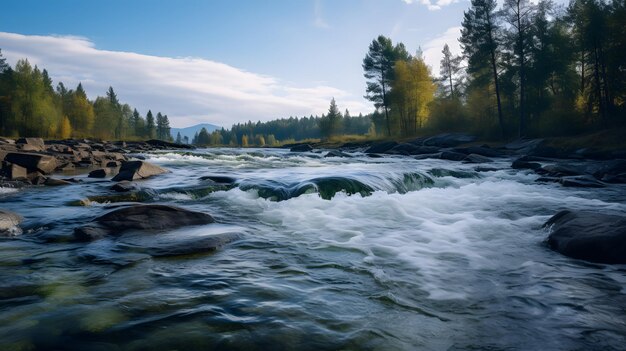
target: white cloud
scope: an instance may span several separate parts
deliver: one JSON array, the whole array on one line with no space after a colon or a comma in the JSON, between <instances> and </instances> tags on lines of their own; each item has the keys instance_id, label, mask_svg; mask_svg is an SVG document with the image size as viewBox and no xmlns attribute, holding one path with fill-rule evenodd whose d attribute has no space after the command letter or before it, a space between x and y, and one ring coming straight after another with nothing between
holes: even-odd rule
<instances>
[{"instance_id":1,"label":"white cloud","mask_svg":"<svg viewBox=\"0 0 626 351\"><path fill-rule=\"evenodd\" d=\"M204 59L187 57L178 58L151 56L128 52L100 50L89 39L78 37L44 36L34 36L0 32L0 46L3 54L12 65L20 58L27 58L34 64L47 69L55 82L62 81L68 87L74 88L81 81L90 98L104 94L108 86L113 86L121 100L145 113L149 109L167 114L173 126L185 126L202 122L209 122L228 127L237 122L260 120L325 113L331 97L335 97L341 106L357 113L371 111L370 106L363 98L333 87L322 85L299 87L288 84L275 77L250 72L222 63Z\"/></svg>"},{"instance_id":2,"label":"white cloud","mask_svg":"<svg viewBox=\"0 0 626 351\"><path fill-rule=\"evenodd\" d=\"M438 76L440 69L440 62L443 56L442 51L445 44L447 43L453 55L459 55L462 51L458 39L460 38L461 28L459 25L448 29L440 35L430 40L422 47L425 60L426 63L431 66L433 75Z\"/></svg>"},{"instance_id":3,"label":"white cloud","mask_svg":"<svg viewBox=\"0 0 626 351\"><path fill-rule=\"evenodd\" d=\"M401 0L407 4L419 3L425 6L430 10L433 11L440 10L441 8L457 2L460 0L435 0L437 1L429 0Z\"/></svg>"}]
</instances>

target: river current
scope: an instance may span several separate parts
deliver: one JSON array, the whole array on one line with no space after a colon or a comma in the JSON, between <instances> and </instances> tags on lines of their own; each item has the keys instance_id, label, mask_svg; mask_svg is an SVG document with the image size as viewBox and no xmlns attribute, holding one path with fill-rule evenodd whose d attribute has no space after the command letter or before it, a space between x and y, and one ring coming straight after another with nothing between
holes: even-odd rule
<instances>
[{"instance_id":1,"label":"river current","mask_svg":"<svg viewBox=\"0 0 626 351\"><path fill-rule=\"evenodd\" d=\"M166 152L142 155L172 172L137 183L144 189L131 199L108 190L113 182L76 175L83 182L62 188L0 189L0 207L23 215L23 235L0 238L0 350L623 350L626 346L626 265L602 265L571 259L549 250L544 241L549 233L541 225L561 209L611 210L626 213L626 187L619 184L600 189L579 189L535 182L538 176L528 171L510 169L510 158L479 166L443 160L416 160L406 157L371 158L356 152L352 158L324 158L324 153L295 153L277 149L201 149L190 152ZM127 201L169 204L211 214L218 223L151 234L131 233L83 244L70 241L73 229ZM240 233L242 238L213 252L177 257L153 257L144 249L164 243L226 232ZM204 176L227 176L235 179L232 185L198 179Z\"/></svg>"}]
</instances>

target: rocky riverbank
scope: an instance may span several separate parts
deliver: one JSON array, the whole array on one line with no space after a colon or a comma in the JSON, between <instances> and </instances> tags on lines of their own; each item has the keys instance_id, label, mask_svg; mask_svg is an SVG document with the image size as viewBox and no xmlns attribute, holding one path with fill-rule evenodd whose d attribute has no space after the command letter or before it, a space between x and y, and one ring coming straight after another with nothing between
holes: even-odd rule
<instances>
[{"instance_id":1,"label":"rocky riverbank","mask_svg":"<svg viewBox=\"0 0 626 351\"><path fill-rule=\"evenodd\" d=\"M75 181L71 176L76 172L84 172L91 171L90 176L95 177L104 177L110 174L118 174L117 180L134 180L154 174L163 173L165 170L155 168L151 166L128 161L139 160L134 155L158 150L171 149L188 149L193 147L187 145L171 143L158 140L150 140L146 142L117 142L95 141L85 139L51 140L44 140L40 138L20 138L15 140L0 137L0 160L2 164L0 171L0 187L21 187L35 185L57 186L70 184Z\"/></svg>"}]
</instances>

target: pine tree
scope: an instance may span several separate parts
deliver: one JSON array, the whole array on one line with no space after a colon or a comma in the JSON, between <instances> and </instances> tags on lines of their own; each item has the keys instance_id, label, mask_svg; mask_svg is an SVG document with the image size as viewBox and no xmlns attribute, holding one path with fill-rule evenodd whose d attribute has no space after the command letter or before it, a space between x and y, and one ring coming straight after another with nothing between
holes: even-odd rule
<instances>
[{"instance_id":1,"label":"pine tree","mask_svg":"<svg viewBox=\"0 0 626 351\"><path fill-rule=\"evenodd\" d=\"M175 142L178 144L182 144L183 142L180 132L177 132L177 134Z\"/></svg>"},{"instance_id":2,"label":"pine tree","mask_svg":"<svg viewBox=\"0 0 626 351\"><path fill-rule=\"evenodd\" d=\"M497 34L499 28L498 19L495 10L497 4L495 0L472 0L470 9L464 13L460 42L463 48L464 54L468 61L468 73L472 75L474 80L473 84L477 85L481 89L486 89L486 83L489 82L489 75L491 75L496 97L498 116L498 120L502 138L505 134L505 130L500 93L500 89L498 67L498 59L500 44Z\"/></svg>"},{"instance_id":3,"label":"pine tree","mask_svg":"<svg viewBox=\"0 0 626 351\"><path fill-rule=\"evenodd\" d=\"M440 72L441 78L444 84L448 85L450 96L451 98L457 96L457 92L455 88L458 84L458 82L455 83L456 77L461 70L460 63L463 57L452 55L450 50L448 44L445 44L442 51L443 57L440 63Z\"/></svg>"},{"instance_id":4,"label":"pine tree","mask_svg":"<svg viewBox=\"0 0 626 351\"><path fill-rule=\"evenodd\" d=\"M408 60L409 56L403 44L399 44L394 48L391 39L381 35L370 44L368 52L363 60L364 77L367 79L366 98L373 102L375 107L378 109L382 108L385 118L388 135L391 135L391 126L389 112L390 102L389 97L391 81L393 80L393 69L394 65L397 60Z\"/></svg>"},{"instance_id":5,"label":"pine tree","mask_svg":"<svg viewBox=\"0 0 626 351\"><path fill-rule=\"evenodd\" d=\"M154 139L156 136L156 126L154 117L151 111L152 110L149 110L146 116L145 136L149 139Z\"/></svg>"}]
</instances>

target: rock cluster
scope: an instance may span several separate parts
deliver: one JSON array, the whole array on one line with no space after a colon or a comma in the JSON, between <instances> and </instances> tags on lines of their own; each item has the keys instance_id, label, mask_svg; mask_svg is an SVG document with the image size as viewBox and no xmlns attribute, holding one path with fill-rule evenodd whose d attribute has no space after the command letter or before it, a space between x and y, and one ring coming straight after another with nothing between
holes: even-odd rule
<instances>
[{"instance_id":1,"label":"rock cluster","mask_svg":"<svg viewBox=\"0 0 626 351\"><path fill-rule=\"evenodd\" d=\"M59 179L49 178L52 173L59 172L69 172L79 169L93 169L89 177L103 178L109 175L116 175L119 166L121 171L116 180L126 179L131 180L142 179L152 175L164 173L163 169L145 162L140 164L135 161L129 161L129 155L163 149L179 148L192 148L188 145L182 145L156 140L152 140L145 142L116 142L94 141L85 139L51 140L44 140L40 138L20 138L15 140L0 137L0 183L18 187L28 185L64 185L70 183Z\"/></svg>"}]
</instances>

